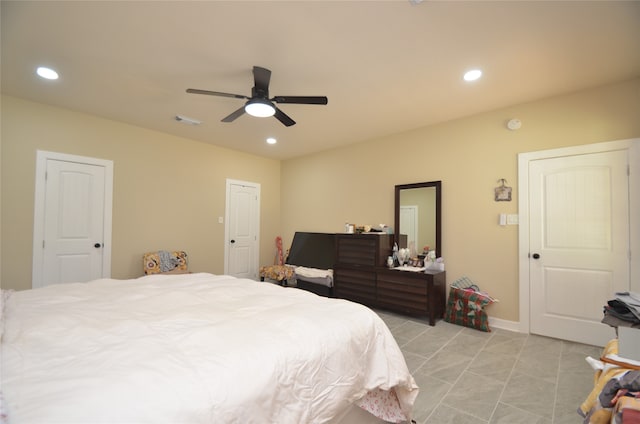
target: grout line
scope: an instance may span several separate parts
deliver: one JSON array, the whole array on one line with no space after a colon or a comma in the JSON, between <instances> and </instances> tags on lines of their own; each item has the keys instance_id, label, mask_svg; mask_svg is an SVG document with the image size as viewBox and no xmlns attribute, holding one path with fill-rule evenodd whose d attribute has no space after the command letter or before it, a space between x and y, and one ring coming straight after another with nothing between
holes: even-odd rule
<instances>
[{"instance_id":1,"label":"grout line","mask_svg":"<svg viewBox=\"0 0 640 424\"><path fill-rule=\"evenodd\" d=\"M511 370L508 376L505 381L503 388L500 394L492 412L489 419L490 423L495 414L504 394L509 383L515 372L516 367L521 356L529 339L529 335L527 334L517 355Z\"/></svg>"},{"instance_id":2,"label":"grout line","mask_svg":"<svg viewBox=\"0 0 640 424\"><path fill-rule=\"evenodd\" d=\"M443 403L444 400L453 389L457 383L462 377L463 375L469 368L473 362L484 348L486 347L489 342L495 336L494 332L485 342L481 349L479 349L470 361L469 361L464 369L453 382L450 387L435 406L424 422L426 424L436 411ZM439 352L443 349L464 331L463 327L456 335L452 337L439 349L434 353L434 355ZM461 411L454 407L448 405L444 405L446 406L468 415L472 416L488 423L489 421L484 420L466 411Z\"/></svg>"},{"instance_id":3,"label":"grout line","mask_svg":"<svg viewBox=\"0 0 640 424\"><path fill-rule=\"evenodd\" d=\"M554 395L554 400L552 408L552 424L555 422L558 394L560 379L561 368L562 358L564 354L566 347L566 343L562 340L561 345L560 353L558 361L558 366L556 376L556 381Z\"/></svg>"}]
</instances>

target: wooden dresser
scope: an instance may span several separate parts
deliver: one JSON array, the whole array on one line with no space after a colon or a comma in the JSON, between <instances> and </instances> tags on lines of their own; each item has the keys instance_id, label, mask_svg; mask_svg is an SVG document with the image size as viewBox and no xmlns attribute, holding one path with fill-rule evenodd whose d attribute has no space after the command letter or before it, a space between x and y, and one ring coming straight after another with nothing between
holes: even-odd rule
<instances>
[{"instance_id":1,"label":"wooden dresser","mask_svg":"<svg viewBox=\"0 0 640 424\"><path fill-rule=\"evenodd\" d=\"M412 272L387 269L386 264L387 257L392 253L394 236L385 234L337 234L336 239L336 262L334 266L334 288L336 297L351 300L372 307L376 307L406 314L428 316L430 325L435 325L435 319L444 315L446 296L446 275L444 271Z\"/></svg>"}]
</instances>

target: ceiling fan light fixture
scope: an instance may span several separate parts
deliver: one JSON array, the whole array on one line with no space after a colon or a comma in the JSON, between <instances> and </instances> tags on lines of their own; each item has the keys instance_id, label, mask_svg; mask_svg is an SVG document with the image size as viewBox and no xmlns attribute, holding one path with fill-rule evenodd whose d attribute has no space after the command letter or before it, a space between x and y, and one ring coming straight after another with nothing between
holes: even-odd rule
<instances>
[{"instance_id":1,"label":"ceiling fan light fixture","mask_svg":"<svg viewBox=\"0 0 640 424\"><path fill-rule=\"evenodd\" d=\"M270 101L262 99L251 99L245 106L245 112L252 116L259 117L269 117L275 115L275 107Z\"/></svg>"},{"instance_id":2,"label":"ceiling fan light fixture","mask_svg":"<svg viewBox=\"0 0 640 424\"><path fill-rule=\"evenodd\" d=\"M186 90L187 93L208 95L240 99L246 99L245 104L221 120L221 122L231 123L246 113L255 117L269 117L273 116L284 125L289 127L297 123L280 109L275 106L275 103L319 105L325 105L329 102L326 96L275 96L269 99L269 85L271 74L271 70L257 66L253 66L254 81L254 85L251 90L251 97L236 94L190 88Z\"/></svg>"}]
</instances>

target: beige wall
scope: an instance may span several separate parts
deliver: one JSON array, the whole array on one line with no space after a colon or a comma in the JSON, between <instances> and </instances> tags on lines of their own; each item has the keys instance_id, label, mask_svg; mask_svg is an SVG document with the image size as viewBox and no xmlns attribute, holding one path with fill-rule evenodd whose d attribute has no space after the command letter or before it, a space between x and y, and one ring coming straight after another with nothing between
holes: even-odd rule
<instances>
[{"instance_id":1,"label":"beige wall","mask_svg":"<svg viewBox=\"0 0 640 424\"><path fill-rule=\"evenodd\" d=\"M144 252L161 249L184 249L190 254L190 269L222 274L224 267L224 224L219 224L217 218L225 214L226 178L261 183L261 263L271 263L275 250L273 239L279 234L280 190L280 162L246 154L79 113L3 96L2 100L1 157L2 280L2 288L26 289L31 287L33 221L36 149L113 160L114 167L112 278L132 278L142 274L141 256Z\"/></svg>"},{"instance_id":2,"label":"beige wall","mask_svg":"<svg viewBox=\"0 0 640 424\"><path fill-rule=\"evenodd\" d=\"M273 261L275 235L281 234L287 247L295 231L342 231L345 221L357 224L393 224L393 185L436 180L443 181L443 250L449 282L465 274L501 301L490 308L491 316L518 322L517 226L497 226L498 213L517 213L517 153L636 137L640 137L640 78L635 80L502 109L283 162L269 160L123 124L8 97L2 97L1 170L2 288L30 288L35 151L39 149L113 160L115 164L112 276L119 279L140 275L140 256L144 251L165 248L184 248L190 252L193 270L222 273L224 225L217 224L217 217L224 215L225 178L253 181L262 184L261 231L261 265ZM513 202L494 202L493 191L502 177L514 188ZM515 117L522 119L523 127L515 133L504 128L507 119Z\"/></svg>"},{"instance_id":3,"label":"beige wall","mask_svg":"<svg viewBox=\"0 0 640 424\"><path fill-rule=\"evenodd\" d=\"M465 274L501 301L491 306L490 316L518 322L518 226L498 227L498 213L518 213L517 153L636 137L640 137L640 78L630 81L498 110L373 140L363 143L283 162L282 171L282 233L285 246L289 244L295 230L341 232L346 221L358 224L393 224L394 185L442 179L443 219L443 253L449 283ZM503 177L514 190L511 202L494 202L494 189ZM517 131L508 131L504 125L510 117L522 120L522 128Z\"/></svg>"}]
</instances>

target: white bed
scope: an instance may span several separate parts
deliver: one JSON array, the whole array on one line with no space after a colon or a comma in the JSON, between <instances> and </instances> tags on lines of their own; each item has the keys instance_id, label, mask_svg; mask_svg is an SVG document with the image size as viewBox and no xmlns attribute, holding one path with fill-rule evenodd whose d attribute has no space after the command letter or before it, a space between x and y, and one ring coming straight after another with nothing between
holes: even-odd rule
<instances>
[{"instance_id":1,"label":"white bed","mask_svg":"<svg viewBox=\"0 0 640 424\"><path fill-rule=\"evenodd\" d=\"M4 421L11 423L267 423L290 424L339 422L358 405L386 421L399 422L409 418L418 389L407 368L403 355L383 321L367 307L343 300L329 299L304 291L244 279L200 273L180 275L154 275L132 280L103 279L88 283L64 284L33 290L3 293L2 386Z\"/></svg>"}]
</instances>

